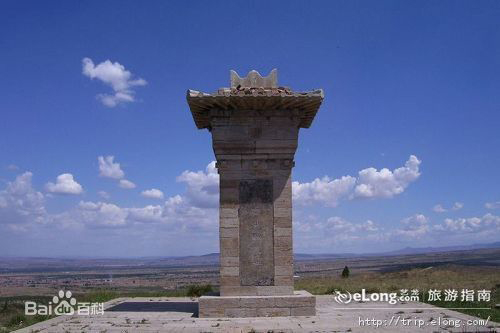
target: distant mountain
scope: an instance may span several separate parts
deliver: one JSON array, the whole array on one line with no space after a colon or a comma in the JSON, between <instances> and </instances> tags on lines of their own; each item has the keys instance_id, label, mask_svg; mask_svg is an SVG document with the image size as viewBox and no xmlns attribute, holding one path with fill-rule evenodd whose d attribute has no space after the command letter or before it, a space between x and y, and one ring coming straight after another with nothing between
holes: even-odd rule
<instances>
[{"instance_id":1,"label":"distant mountain","mask_svg":"<svg viewBox=\"0 0 500 333\"><path fill-rule=\"evenodd\" d=\"M462 245L441 247L428 247L418 248L406 247L399 250L381 253L378 253L378 255L403 255L420 254L442 252L457 251L472 250L477 249L500 248L500 242L495 242L491 243L482 244Z\"/></svg>"},{"instance_id":2,"label":"distant mountain","mask_svg":"<svg viewBox=\"0 0 500 333\"><path fill-rule=\"evenodd\" d=\"M479 249L500 248L500 242L494 242L494 243L463 245L440 247L427 247L419 248L405 247L405 248L393 251L372 253L322 253L318 254L296 253L294 255L295 260L299 261L306 260L335 259L333 258L352 258L380 256L394 256L409 255L431 253L457 251L472 250ZM183 264L208 264L217 263L219 259L219 253L212 253L198 256L172 257L157 258L158 261L167 260L173 262L177 261Z\"/></svg>"}]
</instances>

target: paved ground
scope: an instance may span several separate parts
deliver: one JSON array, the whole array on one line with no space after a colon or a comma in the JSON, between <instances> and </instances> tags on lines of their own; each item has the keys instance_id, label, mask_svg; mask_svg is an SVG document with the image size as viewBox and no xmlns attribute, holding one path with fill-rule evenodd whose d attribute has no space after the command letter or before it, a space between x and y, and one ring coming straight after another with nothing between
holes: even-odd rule
<instances>
[{"instance_id":1,"label":"paved ground","mask_svg":"<svg viewBox=\"0 0 500 333\"><path fill-rule=\"evenodd\" d=\"M115 311L105 310L103 315L89 316L61 316L18 331L19 332L500 332L500 324L489 321L485 324L478 322L478 318L420 303L411 302L401 305L390 306L385 303L354 303L347 305L338 305L331 296L317 296L317 316L307 317L206 319L194 318L192 310L196 308L196 300L185 298L142 298L116 299L105 304L106 310L118 305ZM182 312L169 312L174 309ZM379 328L373 325L378 321ZM176 305L166 303L175 301Z\"/></svg>"}]
</instances>

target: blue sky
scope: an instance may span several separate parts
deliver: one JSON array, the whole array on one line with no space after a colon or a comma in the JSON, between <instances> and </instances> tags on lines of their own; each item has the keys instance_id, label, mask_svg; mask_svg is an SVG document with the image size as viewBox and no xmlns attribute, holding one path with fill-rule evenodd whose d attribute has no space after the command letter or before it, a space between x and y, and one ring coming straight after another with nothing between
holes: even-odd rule
<instances>
[{"instance_id":1,"label":"blue sky","mask_svg":"<svg viewBox=\"0 0 500 333\"><path fill-rule=\"evenodd\" d=\"M4 255L35 255L126 256L199 254L218 251L217 184L209 131L196 129L185 98L187 88L210 92L229 85L229 69L244 75L253 68L265 75L273 68L279 69L279 83L298 91L324 88L325 100L311 128L301 130L294 171L294 239L296 252L378 252L409 246L438 246L500 241L500 132L500 3L496 1L300 1L284 2L272 1L169 2L163 1L2 1L0 12L0 171L0 253Z\"/></svg>"}]
</instances>

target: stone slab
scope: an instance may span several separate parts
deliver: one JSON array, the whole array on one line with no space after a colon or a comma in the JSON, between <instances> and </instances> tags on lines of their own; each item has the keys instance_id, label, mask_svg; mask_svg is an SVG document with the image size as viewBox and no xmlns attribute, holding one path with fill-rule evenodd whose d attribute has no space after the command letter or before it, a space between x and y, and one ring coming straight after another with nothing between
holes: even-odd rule
<instances>
[{"instance_id":1,"label":"stone slab","mask_svg":"<svg viewBox=\"0 0 500 333\"><path fill-rule=\"evenodd\" d=\"M212 318L225 317L231 318L264 317L301 316L312 316L316 314L316 297L305 291L297 291L292 295L270 296L202 296L199 300L199 318Z\"/></svg>"}]
</instances>

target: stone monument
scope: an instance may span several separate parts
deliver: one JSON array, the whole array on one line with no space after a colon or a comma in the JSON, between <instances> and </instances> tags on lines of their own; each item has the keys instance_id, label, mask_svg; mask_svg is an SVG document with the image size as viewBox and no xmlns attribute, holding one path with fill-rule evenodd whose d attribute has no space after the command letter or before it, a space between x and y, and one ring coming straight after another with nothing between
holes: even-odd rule
<instances>
[{"instance_id":1,"label":"stone monument","mask_svg":"<svg viewBox=\"0 0 500 333\"><path fill-rule=\"evenodd\" d=\"M293 282L292 211L292 186L291 175L300 128L309 128L323 100L323 91L295 92L289 88L278 86L276 68L267 77L263 77L255 70L242 79L234 70L230 72L231 88L220 88L214 95L188 89L187 98L197 129L208 129L212 135L213 148L217 161L216 165L220 178L220 296L204 296L199 299L199 317L237 317L315 315L315 297L304 291L294 291Z\"/></svg>"}]
</instances>

